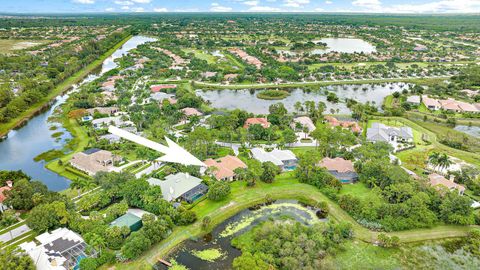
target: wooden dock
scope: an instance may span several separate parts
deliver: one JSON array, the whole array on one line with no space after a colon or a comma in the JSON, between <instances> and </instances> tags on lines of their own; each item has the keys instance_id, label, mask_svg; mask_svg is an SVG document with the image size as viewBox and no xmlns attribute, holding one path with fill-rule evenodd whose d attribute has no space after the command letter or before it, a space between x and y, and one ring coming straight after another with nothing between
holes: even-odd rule
<instances>
[{"instance_id":1,"label":"wooden dock","mask_svg":"<svg viewBox=\"0 0 480 270\"><path fill-rule=\"evenodd\" d=\"M159 262L169 267L173 266L172 265L171 263L162 259L158 259Z\"/></svg>"}]
</instances>

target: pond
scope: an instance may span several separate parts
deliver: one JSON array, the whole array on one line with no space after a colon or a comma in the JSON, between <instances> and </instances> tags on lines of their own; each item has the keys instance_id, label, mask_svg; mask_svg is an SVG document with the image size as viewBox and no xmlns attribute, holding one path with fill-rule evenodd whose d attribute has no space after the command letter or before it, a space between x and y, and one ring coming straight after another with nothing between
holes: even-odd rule
<instances>
[{"instance_id":1,"label":"pond","mask_svg":"<svg viewBox=\"0 0 480 270\"><path fill-rule=\"evenodd\" d=\"M458 131L462 132L477 138L480 138L480 127L476 126L475 126L457 125L454 129Z\"/></svg>"},{"instance_id":2,"label":"pond","mask_svg":"<svg viewBox=\"0 0 480 270\"><path fill-rule=\"evenodd\" d=\"M334 103L328 102L325 90L335 93L342 102L346 98L357 100L358 102L365 103L368 101L373 102L380 108L385 97L396 91L400 92L405 89L409 89L409 85L404 83L391 83L382 85L373 84L365 85L334 85L322 87L321 90L306 91L305 89L297 88L289 91L290 95L284 99L280 100L266 100L257 98L256 94L256 90L242 89L244 90L196 90L197 95L210 102L212 107L226 109L240 109L257 114L268 114L268 109L270 105L281 102L283 103L288 111L294 112L294 104L297 102L313 101L317 103L321 101L325 103L327 107L325 113L331 113L331 109L335 110L335 114L349 114L351 113L344 102Z\"/></svg>"},{"instance_id":3,"label":"pond","mask_svg":"<svg viewBox=\"0 0 480 270\"><path fill-rule=\"evenodd\" d=\"M57 108L67 100L68 94L56 98L49 108L31 119L22 127L16 130L9 131L7 139L0 143L0 170L22 170L33 179L43 182L50 190L57 191L63 190L69 187L70 181L66 178L58 175L46 169L44 161L36 162L32 159L45 151L53 149L62 149L66 142L72 136L58 123L47 121L54 113ZM135 36L130 39L104 62L100 72L96 74L90 74L78 85L73 86L72 91L76 91L80 85L93 81L106 72L116 67L118 65L113 61L132 49L139 45L152 40L151 38L139 36ZM59 131L63 134L55 138L51 136L55 133L60 134Z\"/></svg>"},{"instance_id":4,"label":"pond","mask_svg":"<svg viewBox=\"0 0 480 270\"><path fill-rule=\"evenodd\" d=\"M361 39L353 38L323 38L323 39L312 41L316 43L320 42L328 44L326 49L315 49L311 51L311 54L323 54L331 52L350 53L362 53L362 52L367 54L376 52L376 48L371 44Z\"/></svg>"},{"instance_id":5,"label":"pond","mask_svg":"<svg viewBox=\"0 0 480 270\"><path fill-rule=\"evenodd\" d=\"M233 259L241 255L241 251L231 246L231 240L235 237L249 230L256 225L263 221L271 219L279 219L286 218L293 219L306 225L310 225L317 222L325 222L327 219L319 219L316 215L318 209L304 205L295 200L279 200L271 204L264 204L244 210L223 222L219 225L209 234L198 240L188 240L179 247L169 258L174 260L190 269L202 270L203 269L230 269L232 265ZM213 262L209 262L201 259L193 255L191 251L199 251L208 249L216 249L221 251L225 255ZM154 269L166 269L164 265L158 263Z\"/></svg>"}]
</instances>

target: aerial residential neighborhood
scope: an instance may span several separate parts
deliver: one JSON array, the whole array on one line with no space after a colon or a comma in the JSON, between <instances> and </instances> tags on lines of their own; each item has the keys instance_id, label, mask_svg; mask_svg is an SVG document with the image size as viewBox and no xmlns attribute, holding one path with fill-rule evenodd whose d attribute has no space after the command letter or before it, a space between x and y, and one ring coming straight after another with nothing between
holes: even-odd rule
<instances>
[{"instance_id":1,"label":"aerial residential neighborhood","mask_svg":"<svg viewBox=\"0 0 480 270\"><path fill-rule=\"evenodd\" d=\"M164 1L157 0L7 1L0 6L0 270L228 269L241 270L266 269L480 269L480 7L477 1L310 1L306 0Z\"/></svg>"}]
</instances>

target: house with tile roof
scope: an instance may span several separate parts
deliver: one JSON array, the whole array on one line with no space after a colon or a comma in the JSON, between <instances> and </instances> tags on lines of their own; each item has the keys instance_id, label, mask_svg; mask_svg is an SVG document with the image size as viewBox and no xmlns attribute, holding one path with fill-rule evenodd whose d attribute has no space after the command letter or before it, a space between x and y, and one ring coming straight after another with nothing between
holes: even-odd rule
<instances>
[{"instance_id":1,"label":"house with tile roof","mask_svg":"<svg viewBox=\"0 0 480 270\"><path fill-rule=\"evenodd\" d=\"M356 172L352 161L343 159L342 157L330 158L326 157L320 161L319 166L326 168L329 172L331 174L336 178L343 184L353 183L358 180L358 175Z\"/></svg>"},{"instance_id":2,"label":"house with tile roof","mask_svg":"<svg viewBox=\"0 0 480 270\"><path fill-rule=\"evenodd\" d=\"M6 181L6 186L0 187L0 212L2 212L8 209L8 208L5 204L4 206L4 201L7 199L6 192L7 191L11 190L13 187L13 182L11 181Z\"/></svg>"},{"instance_id":3,"label":"house with tile roof","mask_svg":"<svg viewBox=\"0 0 480 270\"><path fill-rule=\"evenodd\" d=\"M247 165L237 157L229 155L218 159L208 159L204 161L208 168L213 168L212 173L214 177L218 180L222 180L229 181L235 180L236 174L234 171L239 168L247 168Z\"/></svg>"},{"instance_id":4,"label":"house with tile roof","mask_svg":"<svg viewBox=\"0 0 480 270\"><path fill-rule=\"evenodd\" d=\"M309 117L305 116L301 116L293 119L293 122L291 126L294 130L295 128L297 123L303 127L304 128L308 129L308 132L311 132L315 130L316 128L315 124L313 122Z\"/></svg>"},{"instance_id":5,"label":"house with tile roof","mask_svg":"<svg viewBox=\"0 0 480 270\"><path fill-rule=\"evenodd\" d=\"M361 133L362 131L362 129L358 123L359 122L353 121L345 121L339 120L336 118L332 116L325 116L325 120L328 122L331 127L334 127L339 126L345 129L350 129L352 132L357 133Z\"/></svg>"},{"instance_id":6,"label":"house with tile roof","mask_svg":"<svg viewBox=\"0 0 480 270\"><path fill-rule=\"evenodd\" d=\"M433 174L428 175L429 184L434 187L444 187L451 191L456 190L461 195L463 195L465 191L465 187L462 185L455 183L452 175L451 179L447 179L443 176L439 174L435 173L431 173Z\"/></svg>"},{"instance_id":7,"label":"house with tile roof","mask_svg":"<svg viewBox=\"0 0 480 270\"><path fill-rule=\"evenodd\" d=\"M243 127L247 129L251 126L254 125L258 124L262 126L263 128L267 128L270 127L271 123L265 118L247 118L245 122Z\"/></svg>"},{"instance_id":8,"label":"house with tile roof","mask_svg":"<svg viewBox=\"0 0 480 270\"><path fill-rule=\"evenodd\" d=\"M93 148L74 154L70 161L70 165L75 168L86 173L91 176L95 175L98 172L107 172L111 170L115 161L119 161L122 159L114 155L109 151L103 150L97 148Z\"/></svg>"}]
</instances>

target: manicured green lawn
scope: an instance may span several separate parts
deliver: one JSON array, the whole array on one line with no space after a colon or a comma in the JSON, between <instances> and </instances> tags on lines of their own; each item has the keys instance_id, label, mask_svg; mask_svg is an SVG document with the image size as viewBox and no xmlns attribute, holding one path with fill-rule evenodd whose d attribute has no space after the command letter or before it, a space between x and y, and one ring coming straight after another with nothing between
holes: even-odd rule
<instances>
[{"instance_id":1,"label":"manicured green lawn","mask_svg":"<svg viewBox=\"0 0 480 270\"><path fill-rule=\"evenodd\" d=\"M210 64L215 64L217 61L217 57L216 57L209 53L207 53L201 50L190 48L181 49L185 52L188 53L193 53L195 57L206 61Z\"/></svg>"},{"instance_id":2,"label":"manicured green lawn","mask_svg":"<svg viewBox=\"0 0 480 270\"><path fill-rule=\"evenodd\" d=\"M342 195L349 194L354 196L362 200L380 200L381 198L374 192L363 183L359 182L358 182L354 184L349 184L343 185L341 190L339 194Z\"/></svg>"}]
</instances>

